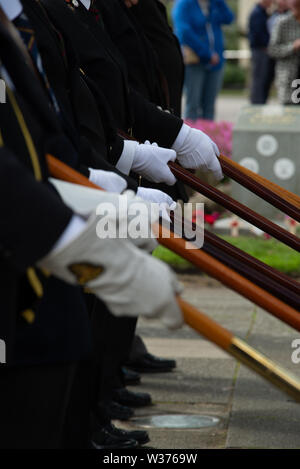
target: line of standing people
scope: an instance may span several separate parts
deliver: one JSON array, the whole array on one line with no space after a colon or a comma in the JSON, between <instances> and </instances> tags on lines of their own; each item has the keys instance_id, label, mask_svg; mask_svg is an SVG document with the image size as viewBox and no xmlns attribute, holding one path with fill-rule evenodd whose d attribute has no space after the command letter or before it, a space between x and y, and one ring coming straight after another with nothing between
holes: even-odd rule
<instances>
[{"instance_id":1,"label":"line of standing people","mask_svg":"<svg viewBox=\"0 0 300 469\"><path fill-rule=\"evenodd\" d=\"M0 107L0 195L1 213L0 246L1 296L0 337L7 345L7 364L0 367L0 447L5 448L81 448L106 449L135 447L148 441L147 432L126 432L113 426L110 420L118 416L124 419L131 416L124 402L130 401L136 405L149 403L149 396L131 394L126 390L121 367L127 360L132 344L138 315L160 318L162 325L172 328L179 327L183 321L174 296L181 290L175 277L166 266L149 255L156 245L151 238L137 242L128 235L127 239L99 239L96 234L97 221L96 206L103 201L118 207L121 199L127 201L129 217L131 203L161 202L170 208L182 190L168 167L168 162L177 159L185 168L201 168L222 179L217 146L203 133L187 126L171 109L181 109L172 92L166 93L166 85L173 85L161 72L150 34L144 34L133 16L134 1L112 0L0 0L0 42L1 78L6 82L7 102ZM65 186L50 180L45 154L52 154L109 192L87 191L74 185L66 191ZM144 51L149 54L148 60L136 59L138 36L143 37ZM89 202L89 212L83 215L77 207L82 197ZM132 134L141 143L120 137L120 131ZM161 8L156 0L140 0L140 7L146 4ZM159 109L168 103L170 112ZM155 184L164 184L165 193ZM154 79L146 80L150 72Z\"/></svg>"}]
</instances>

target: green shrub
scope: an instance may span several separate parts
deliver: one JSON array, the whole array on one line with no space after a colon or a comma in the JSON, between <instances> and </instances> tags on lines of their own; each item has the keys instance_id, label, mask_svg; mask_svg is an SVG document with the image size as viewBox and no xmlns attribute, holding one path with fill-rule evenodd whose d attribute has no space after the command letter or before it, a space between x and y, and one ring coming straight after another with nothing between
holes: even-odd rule
<instances>
[{"instance_id":1,"label":"green shrub","mask_svg":"<svg viewBox=\"0 0 300 469\"><path fill-rule=\"evenodd\" d=\"M223 87L226 89L242 89L246 87L247 79L247 72L244 68L240 67L236 61L227 61L225 66Z\"/></svg>"}]
</instances>

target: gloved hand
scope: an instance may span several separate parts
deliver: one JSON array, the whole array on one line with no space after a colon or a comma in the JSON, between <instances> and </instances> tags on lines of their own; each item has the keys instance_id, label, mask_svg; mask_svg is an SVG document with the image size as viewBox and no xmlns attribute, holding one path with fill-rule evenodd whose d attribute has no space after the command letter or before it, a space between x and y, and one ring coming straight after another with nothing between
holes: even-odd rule
<instances>
[{"instance_id":1,"label":"gloved hand","mask_svg":"<svg viewBox=\"0 0 300 469\"><path fill-rule=\"evenodd\" d=\"M165 183L168 185L173 185L176 183L176 179L167 165L169 161L176 161L176 154L174 150L162 148L155 143L151 145L149 141L144 144L140 144L137 142L126 140L124 142L124 150L116 166L119 170L125 174L128 174L131 170L144 177L148 180L157 183Z\"/></svg>"},{"instance_id":2,"label":"gloved hand","mask_svg":"<svg viewBox=\"0 0 300 469\"><path fill-rule=\"evenodd\" d=\"M217 158L220 154L218 147L206 134L199 130L191 128L184 123L172 147L177 153L177 158L179 162L184 168L195 169L200 169L205 172L212 172L217 180L221 180L223 177L221 166Z\"/></svg>"},{"instance_id":3,"label":"gloved hand","mask_svg":"<svg viewBox=\"0 0 300 469\"><path fill-rule=\"evenodd\" d=\"M116 231L116 238L118 233L122 233L123 239L130 239L136 246L151 253L157 246L157 242L152 232L150 223L155 223L159 218L159 210L156 214L151 209L149 203L136 196L134 192L129 190L120 195L113 193L105 192L52 178L50 178L50 182L55 186L65 204L69 206L74 212L84 217L88 217L94 211L103 217L99 224L98 236L107 238L110 234L105 231L108 227ZM142 237L137 237L134 231L136 225L140 225ZM129 223L136 217L137 223ZM103 233L100 232L100 226L103 226Z\"/></svg>"},{"instance_id":4,"label":"gloved hand","mask_svg":"<svg viewBox=\"0 0 300 469\"><path fill-rule=\"evenodd\" d=\"M73 285L78 284L86 288L107 304L112 313L118 316L135 316L142 315L149 318L160 318L164 325L170 328L180 327L183 321L181 312L177 304L175 296L181 289L174 275L166 265L137 248L127 239L99 239L97 235L97 228L98 220L94 212L90 216L86 223L85 229L81 230L79 235L63 246L53 251L38 262L38 267L44 269L64 281Z\"/></svg>"},{"instance_id":5,"label":"gloved hand","mask_svg":"<svg viewBox=\"0 0 300 469\"><path fill-rule=\"evenodd\" d=\"M115 193L122 193L127 187L127 181L116 173L108 171L100 170L89 168L90 171L89 180L100 187L107 191Z\"/></svg>"},{"instance_id":6,"label":"gloved hand","mask_svg":"<svg viewBox=\"0 0 300 469\"><path fill-rule=\"evenodd\" d=\"M147 202L159 204L160 213L163 218L170 222L169 211L176 209L177 203L168 195L162 191L156 189L139 187L137 193L137 195Z\"/></svg>"},{"instance_id":7,"label":"gloved hand","mask_svg":"<svg viewBox=\"0 0 300 469\"><path fill-rule=\"evenodd\" d=\"M170 196L162 191L155 189L149 188L139 187L137 192L137 196L148 202L152 203L163 204L167 206L170 210L175 210L177 204L176 203Z\"/></svg>"}]
</instances>

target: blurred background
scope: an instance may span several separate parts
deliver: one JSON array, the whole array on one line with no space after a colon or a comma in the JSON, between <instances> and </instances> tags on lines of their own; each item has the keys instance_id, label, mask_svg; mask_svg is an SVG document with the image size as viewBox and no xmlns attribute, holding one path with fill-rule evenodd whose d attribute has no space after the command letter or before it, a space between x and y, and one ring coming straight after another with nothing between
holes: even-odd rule
<instances>
[{"instance_id":1,"label":"blurred background","mask_svg":"<svg viewBox=\"0 0 300 469\"><path fill-rule=\"evenodd\" d=\"M230 26L224 26L225 42L226 49L225 56L227 60L225 67L223 90L228 92L232 91L234 95L234 91L244 92L246 95L250 74L250 56L251 58L248 36L248 24L250 13L257 2L254 0L228 0L227 3L235 15L236 20ZM161 0L168 8L170 22L172 23L172 18L171 11L175 0Z\"/></svg>"},{"instance_id":2,"label":"blurred background","mask_svg":"<svg viewBox=\"0 0 300 469\"><path fill-rule=\"evenodd\" d=\"M187 122L194 127L206 132L218 145L222 153L245 167L300 195L300 160L299 156L300 136L300 107L291 105L281 99L276 80L276 66L277 60L270 56L269 49L274 33L274 27L279 18L288 18L289 26L286 30L292 35L288 39L293 48L292 60L284 63L284 69L294 68L295 78L299 76L300 66L300 0L226 0L225 4L234 14L234 20L221 26L225 38L224 55L225 59L223 83L220 91L217 95L214 118L204 117L186 118L186 92L183 97L183 111ZM276 241L199 194L189 192L192 203L205 202L205 222L207 228L223 236L230 242L266 263L298 278L300 274L300 254ZM220 190L277 223L291 232L300 234L300 225L226 177L219 186ZM174 24L174 7L185 0L161 0L167 7L170 22L178 35L178 25ZM203 173L198 172L198 176L214 185L212 178ZM160 252L165 261L174 254ZM290 7L297 5L298 12L290 13ZM258 91L264 88L263 77L266 82L266 92ZM172 262L177 265L181 260L172 258ZM292 64L294 59L298 62L298 67ZM279 41L275 38L274 43L280 47ZM267 71L269 66L272 73L262 73ZM198 0L202 6L205 0ZM299 40L299 46L293 46Z\"/></svg>"}]
</instances>

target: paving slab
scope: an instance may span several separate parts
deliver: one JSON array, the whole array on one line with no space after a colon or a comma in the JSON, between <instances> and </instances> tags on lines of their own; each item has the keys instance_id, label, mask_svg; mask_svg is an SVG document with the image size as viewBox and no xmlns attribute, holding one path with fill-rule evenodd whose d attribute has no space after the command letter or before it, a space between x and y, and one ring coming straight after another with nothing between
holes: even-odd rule
<instances>
[{"instance_id":1,"label":"paving slab","mask_svg":"<svg viewBox=\"0 0 300 469\"><path fill-rule=\"evenodd\" d=\"M286 395L275 388L258 376L241 367L236 380L232 403L232 409L229 421L226 448L278 448L287 449L300 448L300 406ZM300 379L300 366L293 363L291 357L293 350L291 346L292 340L299 335L292 329L276 319L259 310L252 330L248 342L250 344Z\"/></svg>"},{"instance_id":2,"label":"paving slab","mask_svg":"<svg viewBox=\"0 0 300 469\"><path fill-rule=\"evenodd\" d=\"M243 366L187 326L172 333L163 329L158 321L139 320L138 330L143 336L150 352L162 357L175 358L178 366L172 373L154 374L143 374L142 385L131 389L151 393L154 405L150 407L135 410L136 417L167 414L209 415L217 417L221 420L216 427L198 430L150 429L151 447L163 449L240 448L300 448L300 406L283 393ZM300 378L300 366L292 363L292 341L300 337L298 333L237 294L224 287L220 283L205 276L193 275L181 275L180 279L185 285L184 298L263 353L283 366ZM128 428L139 428L139 421L125 423Z\"/></svg>"},{"instance_id":3,"label":"paving slab","mask_svg":"<svg viewBox=\"0 0 300 469\"><path fill-rule=\"evenodd\" d=\"M170 403L174 402L189 403L214 403L224 404L228 403L232 389L235 367L235 361L232 359L177 359L177 370L171 373L168 373L143 375L143 385L138 387L141 391L146 390L151 393L154 403Z\"/></svg>"}]
</instances>

